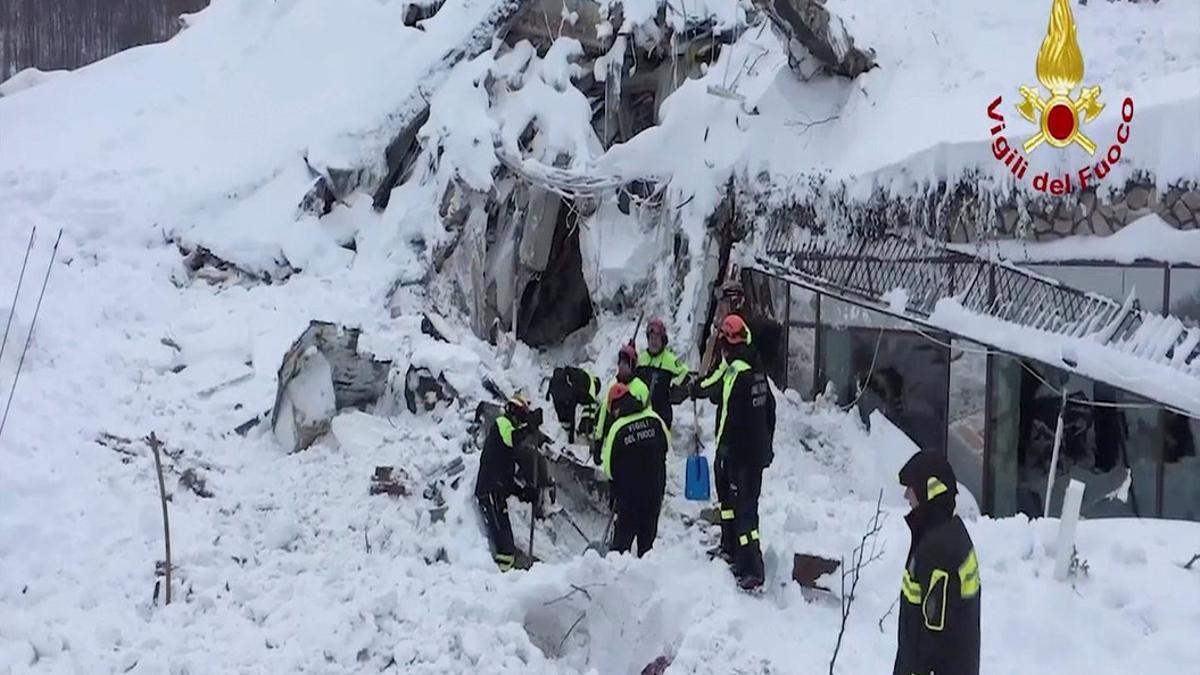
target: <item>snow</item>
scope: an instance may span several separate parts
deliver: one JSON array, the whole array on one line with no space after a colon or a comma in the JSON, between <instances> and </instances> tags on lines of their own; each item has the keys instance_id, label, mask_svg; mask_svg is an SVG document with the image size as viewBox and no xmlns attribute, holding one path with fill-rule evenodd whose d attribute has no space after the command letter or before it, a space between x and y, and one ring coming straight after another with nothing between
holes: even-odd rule
<instances>
[{"instance_id":1,"label":"snow","mask_svg":"<svg viewBox=\"0 0 1200 675\"><path fill-rule=\"evenodd\" d=\"M70 71L58 70L43 71L36 68L27 68L14 74L8 79L0 83L0 97L11 96L65 75Z\"/></svg>"},{"instance_id":2,"label":"snow","mask_svg":"<svg viewBox=\"0 0 1200 675\"><path fill-rule=\"evenodd\" d=\"M1144 346L1141 352L1129 353L1102 344L1091 336L1073 337L1013 324L967 310L955 298L942 298L936 305L929 322L948 331L1015 353L1029 356L1045 363L1062 363L1062 367L1171 406L1190 415L1200 415L1200 380L1194 372L1200 364L1187 364L1182 361L1187 352L1180 350L1173 365L1152 360L1156 356L1162 354L1168 344L1172 344L1183 326L1169 317L1148 316L1145 323L1132 340ZM1155 342L1145 338L1147 334L1159 337ZM1192 339L1198 338L1193 328Z\"/></svg>"},{"instance_id":3,"label":"snow","mask_svg":"<svg viewBox=\"0 0 1200 675\"><path fill-rule=\"evenodd\" d=\"M509 369L444 306L460 342L450 347L418 332L430 302L419 285L441 232L434 188L416 181L397 188L388 211L376 214L361 193L320 221L295 211L312 178L301 157L323 166L365 158L373 162L420 98L457 90L465 98L440 100L428 131L451 146L442 163L483 184L487 164L451 122L462 114L464 134L491 143L478 129L520 120L520 93L532 85L554 113L551 147L593 152L567 87L569 45L554 59L528 60L511 100L489 110L475 83L491 53L448 72L440 59L501 4L479 0L449 0L423 32L402 26L404 3L218 0L169 42L127 52L0 100L0 292L7 309L31 226L39 227L0 372L0 392L15 379L14 344L24 344L57 227L65 230L0 446L0 673L521 673L634 673L660 653L674 657L671 673L822 672L836 637L839 608L785 581L791 552L845 557L856 543L882 489L885 508L884 556L867 569L855 601L838 673L886 672L894 650L895 602L908 540L896 470L915 446L878 415L866 430L855 415L781 391L777 457L765 480L761 520L771 582L762 599L737 592L726 569L702 555L714 533L682 524L700 508L683 498L683 462L697 424L711 459L713 407L679 407L660 539L649 557L580 555L587 542L556 519L536 526L535 552L546 561L529 572L498 574L487 550L470 494L479 455L462 453L481 374L538 398L554 356L516 347ZM965 491L960 506L979 551L985 589L983 658L987 672L1184 672L1197 661L1195 575L1178 567L1194 553L1196 523L1110 520L1081 523L1077 545L1092 571L1072 584L1053 583L1046 540L1056 521L977 518ZM271 406L280 357L313 318L363 328L360 348L381 358L440 367L465 397L462 405L424 415L343 411L313 447L291 455L263 423L242 437L231 430ZM708 94L708 85L730 86L720 60L703 79L688 83L663 111L671 125L641 140L647 151L608 159L673 171L653 136L679 134L677 190L711 202L706 186L726 179L761 139L724 154L752 118L738 102ZM249 268L272 271L284 260L301 270L282 283L222 287L181 281L177 241L203 244ZM608 210L598 240L597 280L653 266L653 237ZM734 65L768 52L734 87L750 106L781 100L780 55L768 30L724 51ZM155 561L163 558L157 476L142 437L153 430L165 443L176 597L170 607L152 603ZM605 314L582 351L584 363L606 379L637 319ZM1092 9L1088 13L1169 18L1163 35L1190 36L1186 3ZM466 461L462 481L445 489L446 519L435 522L422 489L455 457ZM397 466L412 478L411 497L368 496L366 487L375 466ZM1187 39L1135 41L1115 34L1115 48L1149 56L1176 49L1178 64L1198 62ZM203 473L214 496L202 499L178 481L187 468ZM702 256L702 212L684 210L690 244ZM604 514L580 510L577 522L596 537L604 530ZM679 5L725 18L737 10L723 2ZM101 432L132 439L123 453L96 443ZM513 500L514 531L528 534L528 508ZM824 147L799 153L793 143L793 164L821 161ZM640 299L653 311L679 309L665 296ZM942 4L941 11L961 20L964 3ZM706 147L698 116L715 121ZM965 48L947 60L982 59ZM337 245L352 236L356 253Z\"/></svg>"},{"instance_id":4,"label":"snow","mask_svg":"<svg viewBox=\"0 0 1200 675\"><path fill-rule=\"evenodd\" d=\"M1108 236L1079 235L1046 242L1037 242L1013 240L998 240L975 245L951 244L950 247L961 251L1019 263L1032 263L1058 261L1107 261L1130 264L1136 261L1154 261L1179 265L1200 265L1200 230L1182 230L1172 227L1156 214L1147 214Z\"/></svg>"}]
</instances>

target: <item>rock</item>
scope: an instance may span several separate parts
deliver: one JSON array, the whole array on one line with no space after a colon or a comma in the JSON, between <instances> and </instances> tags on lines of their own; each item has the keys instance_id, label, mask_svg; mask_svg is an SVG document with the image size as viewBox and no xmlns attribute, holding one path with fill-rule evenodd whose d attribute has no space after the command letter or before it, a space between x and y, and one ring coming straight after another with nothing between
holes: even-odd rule
<instances>
[{"instance_id":1,"label":"rock","mask_svg":"<svg viewBox=\"0 0 1200 675\"><path fill-rule=\"evenodd\" d=\"M430 368L410 366L405 376L404 395L406 406L411 413L417 413L419 408L426 412L433 411L439 403L450 403L458 399L458 393L454 388L445 378L444 374L439 374L435 377Z\"/></svg>"}]
</instances>

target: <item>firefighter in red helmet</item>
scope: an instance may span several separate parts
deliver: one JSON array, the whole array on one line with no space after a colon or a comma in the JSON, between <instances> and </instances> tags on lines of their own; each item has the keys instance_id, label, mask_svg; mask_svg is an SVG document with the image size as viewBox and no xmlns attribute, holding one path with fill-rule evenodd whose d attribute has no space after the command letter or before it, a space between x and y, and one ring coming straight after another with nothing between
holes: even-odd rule
<instances>
[{"instance_id":1,"label":"firefighter in red helmet","mask_svg":"<svg viewBox=\"0 0 1200 675\"><path fill-rule=\"evenodd\" d=\"M667 327L662 319L655 317L648 322L646 331L647 347L638 354L636 374L649 388L651 406L670 430L673 418L672 405L685 399L690 377L688 368L668 345Z\"/></svg>"},{"instance_id":2,"label":"firefighter in red helmet","mask_svg":"<svg viewBox=\"0 0 1200 675\"><path fill-rule=\"evenodd\" d=\"M610 388L607 402L612 422L602 443L601 464L603 471L610 478L615 518L612 549L621 552L629 551L636 538L638 558L650 550L657 533L658 520L664 495L665 463L670 441L669 431L653 409L635 396L629 386L618 382Z\"/></svg>"},{"instance_id":3,"label":"firefighter in red helmet","mask_svg":"<svg viewBox=\"0 0 1200 675\"><path fill-rule=\"evenodd\" d=\"M648 406L650 401L650 392L645 382L636 376L637 352L633 344L624 344L618 352L617 376L605 390L605 393L593 432L592 456L595 463L600 465L602 445L613 421L609 408L612 388L619 384L626 386L632 397L644 407Z\"/></svg>"},{"instance_id":4,"label":"firefighter in red helmet","mask_svg":"<svg viewBox=\"0 0 1200 675\"><path fill-rule=\"evenodd\" d=\"M739 585L746 590L762 586L764 576L758 517L758 503L761 491L763 470L773 461L773 439L775 424L775 400L767 379L752 357L749 344L749 331L743 319L735 314L729 314L719 324L718 342L724 366L715 375L717 379L706 387L696 386L693 393L711 398L717 404L716 425L716 455L714 465L715 483L720 506L721 541L718 554L732 563Z\"/></svg>"}]
</instances>

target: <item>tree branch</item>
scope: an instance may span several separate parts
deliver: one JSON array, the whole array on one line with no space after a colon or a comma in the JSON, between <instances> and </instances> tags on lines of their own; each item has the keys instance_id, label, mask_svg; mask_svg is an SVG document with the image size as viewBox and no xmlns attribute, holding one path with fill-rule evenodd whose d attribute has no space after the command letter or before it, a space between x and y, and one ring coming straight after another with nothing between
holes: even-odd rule
<instances>
[{"instance_id":1,"label":"tree branch","mask_svg":"<svg viewBox=\"0 0 1200 675\"><path fill-rule=\"evenodd\" d=\"M880 490L877 500L876 511L868 523L867 530L862 536L859 543L851 553L851 565L848 569L844 565L841 577L841 620L834 651L829 664L829 675L833 675L836 661L842 644L850 612L862 571L867 565L880 559L884 552L878 538L887 516L882 512L882 501L883 491ZM846 592L846 578L850 579L849 593ZM870 544L870 552L868 553L868 544Z\"/></svg>"},{"instance_id":2,"label":"tree branch","mask_svg":"<svg viewBox=\"0 0 1200 675\"><path fill-rule=\"evenodd\" d=\"M803 133L814 127L839 119L841 115L833 115L828 117L817 120L806 120L808 121L794 120L785 122L785 126L800 130L799 133Z\"/></svg>"}]
</instances>

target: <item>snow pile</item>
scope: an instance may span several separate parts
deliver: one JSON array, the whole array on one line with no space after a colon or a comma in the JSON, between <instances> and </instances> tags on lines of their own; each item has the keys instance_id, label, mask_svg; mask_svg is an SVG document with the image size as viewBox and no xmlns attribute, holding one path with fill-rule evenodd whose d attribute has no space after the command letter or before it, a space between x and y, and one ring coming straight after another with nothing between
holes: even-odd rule
<instances>
[{"instance_id":1,"label":"snow pile","mask_svg":"<svg viewBox=\"0 0 1200 675\"><path fill-rule=\"evenodd\" d=\"M1129 264L1142 259L1174 264L1200 265L1200 230L1179 230L1169 225L1158 214L1148 214L1108 236L1081 235L1045 242L1002 240L970 245L950 244L951 248L965 252L1018 263L1082 260L1108 261Z\"/></svg>"},{"instance_id":2,"label":"snow pile","mask_svg":"<svg viewBox=\"0 0 1200 675\"><path fill-rule=\"evenodd\" d=\"M70 71L62 70L43 71L36 68L28 68L14 74L8 79L0 83L0 97L14 95L65 75Z\"/></svg>"},{"instance_id":3,"label":"snow pile","mask_svg":"<svg viewBox=\"0 0 1200 675\"><path fill-rule=\"evenodd\" d=\"M30 225L40 227L14 319L14 336L24 339L56 227L66 229L0 447L0 672L177 673L635 673L656 656L672 657L671 673L806 672L823 668L837 635L837 603L808 599L787 579L792 552L848 556L883 490L885 555L863 576L838 668L843 673L886 672L894 647L894 610L907 542L895 472L914 446L878 416L867 431L854 415L781 393L775 464L767 472L761 511L770 583L763 599L740 594L723 564L704 558L715 532L695 524L701 505L683 499L683 464L697 427L711 459L713 408L680 406L660 539L648 558L579 556L587 542L556 517L535 525L535 552L547 562L526 573L498 574L479 528L472 493L478 453L463 454L472 404L485 398L484 373L506 391L538 392L556 359L582 361L604 379L637 322L632 314L602 319L579 357L516 346L506 355L459 328L460 344L448 347L419 332L429 300L420 284L442 231L432 181L401 184L382 215L357 193L322 219L296 213L315 167L371 165L424 92L437 99L425 139L445 152L427 177L485 184L497 138L542 162L565 147L572 161L609 161L631 171L638 162L676 174L674 201L697 260L705 255L701 225L716 185L745 168L760 138L737 129L764 118L788 88L770 32L744 34L701 79L687 83L663 113L672 123L600 158L587 133L568 40L541 59L524 50L466 60L452 74L444 59L505 3L451 0L419 30L403 27L404 3L218 0L172 41L131 51L0 100L0 290L14 289ZM1175 565L1192 555L1196 524L1163 522L1082 523L1078 546L1091 571L1072 586L1050 582L1046 522L971 520L985 590L984 668L1006 672L1173 672L1197 661L1192 573ZM232 430L270 411L280 358L313 318L362 329L361 349L397 364L436 367L460 391L462 402L425 415L343 412L308 450L290 455L262 422L242 435ZM630 284L674 243L670 233L632 234L637 223L600 207L595 237L595 282L627 264ZM183 282L177 243L200 244L253 269L300 268L283 283L218 286ZM162 438L172 531L175 602L153 604L154 563L163 557L155 465L140 437L152 431ZM393 466L407 478L407 496L369 496L368 484L376 466ZM670 3L729 23L731 3ZM599 538L607 514L579 512L579 527ZM823 139L810 151L790 150L798 169L830 150ZM522 122L535 119L546 144L524 145ZM0 368L0 392L12 383L17 365L7 350ZM513 501L514 531L528 536L528 508ZM808 138L846 137L850 127L818 125ZM649 309L684 312L665 295L643 300ZM187 471L205 476L208 497L186 486ZM465 464L458 483L443 478L455 458ZM424 489L441 481L444 514ZM1090 11L1184 12L1169 2L1157 8ZM709 85L745 95L745 102L709 93ZM486 88L501 65L515 78ZM649 16L646 3L634 3L629 16ZM707 146L701 115L715 119ZM1170 43L1192 62L1190 42ZM815 84L829 95L844 85ZM1130 625L1146 639L1129 641Z\"/></svg>"}]
</instances>

